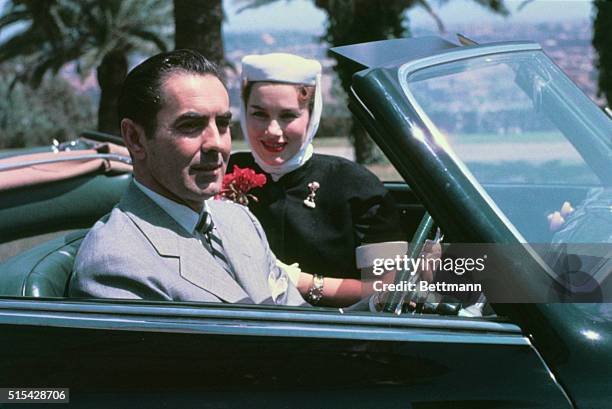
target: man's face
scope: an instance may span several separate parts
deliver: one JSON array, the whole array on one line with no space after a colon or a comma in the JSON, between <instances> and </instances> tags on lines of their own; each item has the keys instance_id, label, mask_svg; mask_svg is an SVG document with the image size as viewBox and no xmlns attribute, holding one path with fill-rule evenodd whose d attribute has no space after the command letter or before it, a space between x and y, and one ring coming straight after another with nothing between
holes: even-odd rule
<instances>
[{"instance_id":1,"label":"man's face","mask_svg":"<svg viewBox=\"0 0 612 409\"><path fill-rule=\"evenodd\" d=\"M179 72L170 74L161 87L162 107L157 116L157 128L152 138L145 140L145 155L142 175L143 183L153 190L177 202L185 204L197 211L201 210L202 202L220 192L231 148L229 98L226 90L222 83L213 75L203 75Z\"/></svg>"}]
</instances>

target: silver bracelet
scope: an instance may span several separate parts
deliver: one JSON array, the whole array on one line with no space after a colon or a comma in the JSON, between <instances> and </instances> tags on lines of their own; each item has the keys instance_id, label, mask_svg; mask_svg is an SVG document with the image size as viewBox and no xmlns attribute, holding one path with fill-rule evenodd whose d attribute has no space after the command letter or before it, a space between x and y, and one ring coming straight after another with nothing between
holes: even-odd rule
<instances>
[{"instance_id":1,"label":"silver bracelet","mask_svg":"<svg viewBox=\"0 0 612 409\"><path fill-rule=\"evenodd\" d=\"M321 299L323 295L324 279L323 275L315 274L313 276L313 282L306 295L306 300L312 305L316 305Z\"/></svg>"}]
</instances>

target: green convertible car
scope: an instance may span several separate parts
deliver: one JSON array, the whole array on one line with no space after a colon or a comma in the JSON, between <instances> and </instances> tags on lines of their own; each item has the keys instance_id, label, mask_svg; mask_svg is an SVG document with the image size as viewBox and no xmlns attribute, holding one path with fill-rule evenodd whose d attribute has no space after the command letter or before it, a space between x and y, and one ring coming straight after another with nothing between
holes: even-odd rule
<instances>
[{"instance_id":1,"label":"green convertible car","mask_svg":"<svg viewBox=\"0 0 612 409\"><path fill-rule=\"evenodd\" d=\"M488 268L471 274L450 271L449 276L481 285L473 298L445 292L395 291L382 306L370 299L345 309L86 299L71 299L65 295L75 255L88 228L115 205L132 177L129 154L113 137L90 133L80 140L43 149L0 153L0 249L5 256L0 262L0 388L70 388L69 401L74 407L321 408L584 408L609 408L612 383L612 127L611 116L591 102L533 42L457 45L435 36L343 46L332 50L355 68L348 106L405 181L385 183L396 198L411 257L419 254L425 238L444 235L444 254L483 256ZM412 277L407 269L397 277L398 282Z\"/></svg>"}]
</instances>

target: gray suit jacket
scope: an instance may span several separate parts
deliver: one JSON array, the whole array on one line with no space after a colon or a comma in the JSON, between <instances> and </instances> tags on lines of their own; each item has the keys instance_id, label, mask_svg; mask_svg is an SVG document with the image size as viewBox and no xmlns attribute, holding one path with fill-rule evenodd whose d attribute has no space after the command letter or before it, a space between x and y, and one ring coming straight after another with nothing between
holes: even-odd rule
<instances>
[{"instance_id":1,"label":"gray suit jacket","mask_svg":"<svg viewBox=\"0 0 612 409\"><path fill-rule=\"evenodd\" d=\"M244 207L230 202L216 201L209 202L212 217L223 244L227 257L235 272L236 280L232 279L218 264L197 238L185 230L161 208L132 183L118 205L108 217L97 222L85 238L76 256L74 272L69 287L70 297L85 297L237 303L270 303L288 305L301 305L305 302L284 271L276 266L275 257L269 248L265 234L255 217Z\"/></svg>"}]
</instances>

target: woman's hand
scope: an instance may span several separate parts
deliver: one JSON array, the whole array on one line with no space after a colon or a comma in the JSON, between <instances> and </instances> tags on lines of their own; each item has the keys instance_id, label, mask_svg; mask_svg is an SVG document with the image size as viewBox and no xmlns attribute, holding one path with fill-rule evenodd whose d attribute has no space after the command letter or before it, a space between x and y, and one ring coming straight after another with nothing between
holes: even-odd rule
<instances>
[{"instance_id":1,"label":"woman's hand","mask_svg":"<svg viewBox=\"0 0 612 409\"><path fill-rule=\"evenodd\" d=\"M276 265L285 271L286 271L292 284L299 288L300 274L302 273L299 267L299 263L295 263L288 265L284 263L277 259L276 261Z\"/></svg>"}]
</instances>

